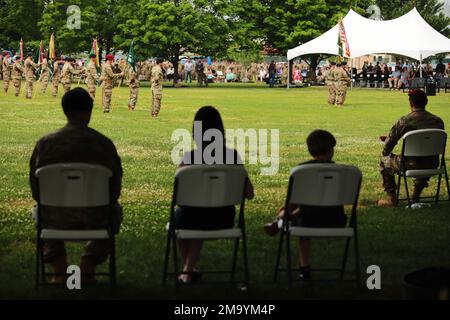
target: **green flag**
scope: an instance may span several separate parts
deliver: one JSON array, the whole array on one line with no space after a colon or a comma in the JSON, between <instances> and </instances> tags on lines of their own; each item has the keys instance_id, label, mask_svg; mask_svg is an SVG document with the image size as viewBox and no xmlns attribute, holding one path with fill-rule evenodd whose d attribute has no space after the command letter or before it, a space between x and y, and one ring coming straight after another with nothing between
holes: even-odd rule
<instances>
[{"instance_id":1,"label":"green flag","mask_svg":"<svg viewBox=\"0 0 450 320\"><path fill-rule=\"evenodd\" d=\"M136 70L136 63L137 61L134 49L134 41L132 41L129 52L128 53L127 59L127 63L133 67L134 72L138 72Z\"/></svg>"}]
</instances>

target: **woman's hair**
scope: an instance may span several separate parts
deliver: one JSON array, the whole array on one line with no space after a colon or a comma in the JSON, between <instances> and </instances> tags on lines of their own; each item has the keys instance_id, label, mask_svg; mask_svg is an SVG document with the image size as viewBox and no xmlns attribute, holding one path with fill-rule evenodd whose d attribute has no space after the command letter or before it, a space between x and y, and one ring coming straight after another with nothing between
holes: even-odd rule
<instances>
[{"instance_id":1,"label":"woman's hair","mask_svg":"<svg viewBox=\"0 0 450 320\"><path fill-rule=\"evenodd\" d=\"M207 130L214 129L220 131L222 135L225 145L225 131L222 119L220 114L218 110L211 106L204 106L198 110L195 116L194 121L194 129L195 127L195 122L202 122L202 138ZM195 141L199 147L200 141ZM207 147L204 144L203 147Z\"/></svg>"}]
</instances>

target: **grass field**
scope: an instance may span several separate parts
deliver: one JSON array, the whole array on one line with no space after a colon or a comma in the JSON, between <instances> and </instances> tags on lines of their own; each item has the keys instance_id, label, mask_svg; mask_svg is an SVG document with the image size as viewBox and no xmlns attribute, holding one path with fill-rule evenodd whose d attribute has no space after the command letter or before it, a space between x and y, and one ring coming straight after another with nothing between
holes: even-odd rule
<instances>
[{"instance_id":1,"label":"grass field","mask_svg":"<svg viewBox=\"0 0 450 320\"><path fill-rule=\"evenodd\" d=\"M113 98L113 113L105 115L100 111L101 97L97 99L91 126L114 140L122 159L124 170L123 191L121 201L124 207L125 221L117 241L119 285L115 291L98 288L75 293L53 288L34 290L34 226L28 212L33 205L28 184L28 161L35 143L43 135L64 125L65 121L59 102L48 94L36 96L32 101L14 97L11 91L5 96L0 94L0 298L142 298L146 299L203 298L215 299L278 298L305 299L363 298L374 299L402 298L402 277L410 271L429 266L450 266L450 215L448 203L428 209L410 211L403 208L393 210L379 209L374 204L383 195L378 168L381 146L377 137L386 134L396 120L409 111L407 94L382 90L356 89L350 93L346 107L341 109L327 107L327 94L324 88L292 89L272 89L252 85L225 87L166 89L164 93L162 114L157 121L150 119L150 89L141 89L137 112L127 112L128 89L114 89ZM166 235L163 228L167 221L175 168L171 161L171 133L178 128L191 129L194 112L203 105L215 105L223 115L226 128L280 129L280 174L271 177L261 176L259 166L246 166L256 189L256 199L247 204L247 217L251 279L251 286L247 292L240 292L230 286L204 286L183 288L176 292L172 286L165 288L160 285ZM271 282L277 241L264 235L262 226L273 219L276 209L281 206L285 195L290 169L298 163L309 159L305 144L307 134L317 128L329 130L337 137L338 143L335 160L340 163L357 165L364 173L359 224L363 272L370 265L380 265L382 272L382 290L374 292L357 288L353 283L309 283L287 291L283 276L278 285ZM312 265L321 266L339 265L343 249L343 242L320 241L313 245ZM199 268L228 266L230 243L212 243L206 245ZM443 118L450 125L450 95L443 94L430 98L429 110ZM74 256L71 263L79 263L80 246L70 245ZM348 276L352 276L353 254L351 256Z\"/></svg>"}]
</instances>

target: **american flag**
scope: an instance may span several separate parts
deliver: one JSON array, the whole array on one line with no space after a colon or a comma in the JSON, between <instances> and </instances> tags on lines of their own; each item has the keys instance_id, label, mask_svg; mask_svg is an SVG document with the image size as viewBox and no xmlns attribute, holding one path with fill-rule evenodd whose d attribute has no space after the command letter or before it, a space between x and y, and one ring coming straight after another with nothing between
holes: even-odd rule
<instances>
[{"instance_id":1,"label":"american flag","mask_svg":"<svg viewBox=\"0 0 450 320\"><path fill-rule=\"evenodd\" d=\"M338 39L339 50L340 56L348 58L350 58L351 54L350 48L347 37L344 25L343 20L340 20L339 23L339 41ZM345 51L344 49L345 46Z\"/></svg>"}]
</instances>

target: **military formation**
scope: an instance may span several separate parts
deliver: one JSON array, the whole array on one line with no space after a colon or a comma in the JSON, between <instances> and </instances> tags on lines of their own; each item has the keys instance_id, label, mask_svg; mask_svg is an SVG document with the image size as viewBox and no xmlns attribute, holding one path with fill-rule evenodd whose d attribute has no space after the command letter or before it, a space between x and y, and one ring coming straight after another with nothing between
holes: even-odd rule
<instances>
[{"instance_id":1,"label":"military formation","mask_svg":"<svg viewBox=\"0 0 450 320\"><path fill-rule=\"evenodd\" d=\"M12 81L15 96L19 98L23 80L25 80L25 97L33 100L37 90L36 82L40 87L39 93L46 94L49 84L51 88L51 95L56 99L61 84L65 94L71 89L78 79L78 87L83 80L92 99L96 99L97 89L101 87L102 95L102 108L104 113L111 113L114 87L126 81L130 90L128 104L128 110L134 111L137 105L141 79L150 80L152 93L150 109L152 117L157 118L160 112L162 100L164 76L170 66L166 65L162 59L158 59L155 63L142 63L138 62L133 66L126 63L125 58L116 63L114 55L108 54L100 69L97 65L97 58L96 54L91 54L85 66L81 66L74 58L61 56L50 61L44 53L38 63L34 63L34 53L28 53L23 62L18 56L12 57L9 52L0 52L0 72L3 83L4 94L7 94Z\"/></svg>"},{"instance_id":2,"label":"military formation","mask_svg":"<svg viewBox=\"0 0 450 320\"><path fill-rule=\"evenodd\" d=\"M325 76L325 82L328 89L329 96L328 97L328 104L331 106L335 106L342 107L346 100L348 88L351 82L351 78L346 68L347 64L346 62L338 63L332 62L330 68Z\"/></svg>"}]
</instances>

